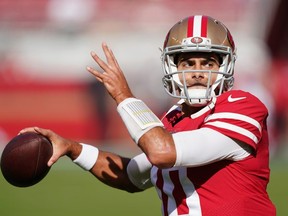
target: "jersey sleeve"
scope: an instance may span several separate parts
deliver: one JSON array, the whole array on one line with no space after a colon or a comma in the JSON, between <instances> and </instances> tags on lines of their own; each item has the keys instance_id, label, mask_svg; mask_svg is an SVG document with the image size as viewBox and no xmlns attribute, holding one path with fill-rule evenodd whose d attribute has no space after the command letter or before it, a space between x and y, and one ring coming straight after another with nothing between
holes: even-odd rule
<instances>
[{"instance_id":1,"label":"jersey sleeve","mask_svg":"<svg viewBox=\"0 0 288 216\"><path fill-rule=\"evenodd\" d=\"M214 111L210 115L206 117L205 121L202 127L205 127L213 129L234 139L236 139L246 143L256 149L258 144L262 137L263 130L266 130L266 120L268 116L268 111L264 104L257 98L251 94L243 91L231 91L221 95L217 100L216 105Z\"/></svg>"},{"instance_id":2,"label":"jersey sleeve","mask_svg":"<svg viewBox=\"0 0 288 216\"><path fill-rule=\"evenodd\" d=\"M135 186L142 190L148 189L149 188L153 186L150 179L150 171L152 167L152 165L149 161L144 153L141 154L136 156L129 161L127 168L127 173L130 180Z\"/></svg>"},{"instance_id":3,"label":"jersey sleeve","mask_svg":"<svg viewBox=\"0 0 288 216\"><path fill-rule=\"evenodd\" d=\"M174 165L176 167L180 167L184 166L191 167L201 166L212 163L222 160L229 160L236 161L241 160L245 158L251 154L240 146L234 140L223 134L211 129L207 128L202 128L200 129L180 132L172 134L175 145L176 151L176 161Z\"/></svg>"}]
</instances>

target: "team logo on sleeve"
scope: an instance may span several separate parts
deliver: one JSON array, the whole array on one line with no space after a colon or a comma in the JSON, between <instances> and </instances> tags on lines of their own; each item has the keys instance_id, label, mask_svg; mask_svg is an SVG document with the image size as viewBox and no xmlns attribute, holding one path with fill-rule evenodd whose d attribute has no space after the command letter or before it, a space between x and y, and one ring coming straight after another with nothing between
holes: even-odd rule
<instances>
[{"instance_id":1,"label":"team logo on sleeve","mask_svg":"<svg viewBox=\"0 0 288 216\"><path fill-rule=\"evenodd\" d=\"M241 100L246 99L246 97L232 97L232 96L231 94L228 98L228 102L235 102Z\"/></svg>"}]
</instances>

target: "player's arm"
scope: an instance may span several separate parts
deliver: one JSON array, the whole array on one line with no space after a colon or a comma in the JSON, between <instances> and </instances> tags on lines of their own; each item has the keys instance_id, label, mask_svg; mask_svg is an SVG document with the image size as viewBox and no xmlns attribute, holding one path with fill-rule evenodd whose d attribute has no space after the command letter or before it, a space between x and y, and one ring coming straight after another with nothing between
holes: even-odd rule
<instances>
[{"instance_id":1,"label":"player's arm","mask_svg":"<svg viewBox=\"0 0 288 216\"><path fill-rule=\"evenodd\" d=\"M122 157L116 154L102 151L95 147L90 145L85 144L81 144L72 140L67 139L62 137L50 130L36 127L32 127L30 128L26 128L20 131L20 133L30 132L34 132L42 134L50 140L53 146L53 154L48 162L48 166L51 166L58 161L59 158L66 155L74 162L85 170L89 171L97 178L104 183L112 187L131 192L138 192L144 189L148 188L148 184L141 186L141 182L137 182L150 177L149 175L151 164L148 163L142 160L142 161L136 163L142 163L142 169L140 170L135 167L135 159L130 160L129 158Z\"/></svg>"},{"instance_id":2,"label":"player's arm","mask_svg":"<svg viewBox=\"0 0 288 216\"><path fill-rule=\"evenodd\" d=\"M151 164L147 163L147 159L143 164L143 160L142 156L135 158L131 159L119 156L113 153L100 151L96 162L90 171L94 176L106 185L133 193L142 191L152 186L150 179L150 174ZM138 160L142 160L142 162Z\"/></svg>"},{"instance_id":3,"label":"player's arm","mask_svg":"<svg viewBox=\"0 0 288 216\"><path fill-rule=\"evenodd\" d=\"M175 164L176 158L176 153L173 140L171 134L164 130L160 122L156 122L156 125L148 126L149 127L144 126L144 131L132 122L128 128L128 130L133 129L133 128L137 130L137 137L133 138L146 155L151 163L161 168L171 167ZM121 112L121 107L119 107L119 103L126 101L124 104L127 105L127 99L131 101L132 98L132 105L136 104L136 110L137 108L137 102L140 106L144 105L136 99L134 97L129 87L125 77L111 49L103 42L102 48L106 58L106 63L95 53L91 51L91 55L95 62L104 70L102 72L88 66L87 69L90 73L94 75L97 80L103 84L108 92L115 101L118 106L118 111ZM137 140L141 137L139 143ZM133 102L133 98L137 101ZM141 136L144 135L143 138Z\"/></svg>"},{"instance_id":4,"label":"player's arm","mask_svg":"<svg viewBox=\"0 0 288 216\"><path fill-rule=\"evenodd\" d=\"M150 179L150 170L152 166L150 162L147 159L145 155L139 155L131 159L124 157L118 155L113 153L102 151L97 148L90 145L82 144L77 143L72 145L82 146L81 151L80 148L73 153L74 157L72 154L68 155L74 162L84 169L91 172L95 177L106 185L133 193L134 192L139 192L151 187L152 185Z\"/></svg>"},{"instance_id":5,"label":"player's arm","mask_svg":"<svg viewBox=\"0 0 288 216\"><path fill-rule=\"evenodd\" d=\"M163 129L158 127L155 127L150 130L141 137L138 143L138 145L147 155L152 164L162 168L177 166L181 166L194 167L209 164L217 161L224 160L238 161L247 157L254 152L253 150L249 145L238 140L233 139L219 132L209 128L203 128L196 130L180 132L171 135Z\"/></svg>"}]
</instances>

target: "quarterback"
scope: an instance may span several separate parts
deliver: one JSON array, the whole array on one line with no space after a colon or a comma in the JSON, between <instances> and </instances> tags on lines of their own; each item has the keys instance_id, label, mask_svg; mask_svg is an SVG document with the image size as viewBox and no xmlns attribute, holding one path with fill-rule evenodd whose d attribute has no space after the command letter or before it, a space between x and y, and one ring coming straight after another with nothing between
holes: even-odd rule
<instances>
[{"instance_id":1,"label":"quarterback","mask_svg":"<svg viewBox=\"0 0 288 216\"><path fill-rule=\"evenodd\" d=\"M154 186L162 203L162 215L167 216L186 215L201 216L245 216L276 216L276 210L267 193L270 172L269 165L269 147L267 127L266 122L268 115L267 109L261 101L250 93L240 90L232 90L234 79L234 65L236 58L236 48L232 37L226 26L218 20L208 16L197 15L186 18L176 23L169 31L164 42L162 54L163 75L163 85L167 93L178 100L176 104L167 111L165 115L159 118L139 99L135 98L118 63L111 49L105 43L101 44L107 61L103 60L94 52L90 54L103 71L96 70L92 67L86 68L97 80L103 84L117 105L117 110L134 141L143 153L132 158L126 158L113 153L103 151L95 147L63 138L50 130L36 127L27 128L19 132L33 131L40 133L49 138L53 144L54 152L47 165L52 166L62 156L66 155L84 169L89 171L102 182L113 187L131 192L139 192Z\"/></svg>"}]
</instances>

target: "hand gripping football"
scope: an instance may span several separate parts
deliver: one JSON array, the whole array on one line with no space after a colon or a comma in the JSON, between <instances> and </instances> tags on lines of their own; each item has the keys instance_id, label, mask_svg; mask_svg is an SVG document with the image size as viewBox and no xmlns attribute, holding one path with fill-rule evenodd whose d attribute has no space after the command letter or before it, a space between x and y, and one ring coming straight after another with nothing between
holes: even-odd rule
<instances>
[{"instance_id":1,"label":"hand gripping football","mask_svg":"<svg viewBox=\"0 0 288 216\"><path fill-rule=\"evenodd\" d=\"M48 161L52 155L53 151L53 147L49 140L45 137L39 134L31 132L27 132L19 135L13 138L5 147L2 153L1 162L1 170L4 177L9 183L15 186L20 187L26 187L31 186L39 182L46 176L50 169L47 164Z\"/></svg>"}]
</instances>

